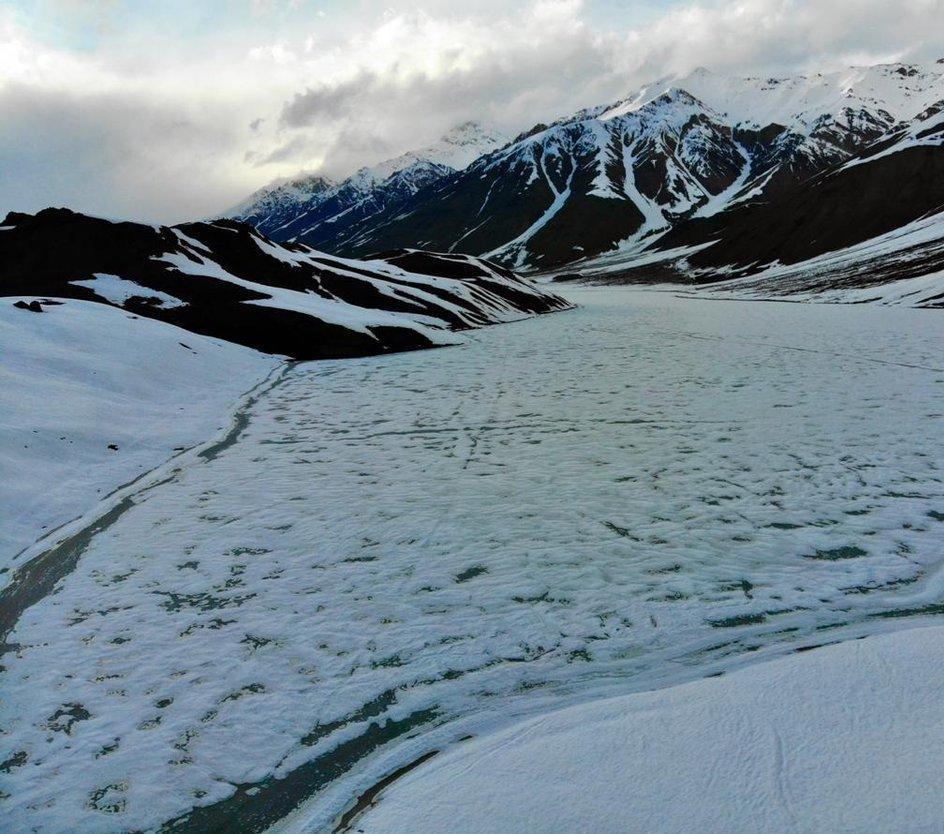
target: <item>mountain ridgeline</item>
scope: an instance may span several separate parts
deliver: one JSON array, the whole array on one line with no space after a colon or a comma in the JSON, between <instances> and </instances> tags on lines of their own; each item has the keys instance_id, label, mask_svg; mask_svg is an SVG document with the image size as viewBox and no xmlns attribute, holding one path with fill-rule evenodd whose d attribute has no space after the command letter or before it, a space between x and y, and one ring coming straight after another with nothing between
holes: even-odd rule
<instances>
[{"instance_id":1,"label":"mountain ridgeline","mask_svg":"<svg viewBox=\"0 0 944 834\"><path fill-rule=\"evenodd\" d=\"M568 308L568 302L499 265L467 255L398 250L365 261L331 257L298 243L277 244L246 224L230 220L161 226L103 220L63 209L46 209L34 215L10 212L0 227L0 296L20 297L15 306L37 313L65 298L104 304L197 333L296 359L321 359L355 357L457 343L455 332Z\"/></svg>"},{"instance_id":2,"label":"mountain ridgeline","mask_svg":"<svg viewBox=\"0 0 944 834\"><path fill-rule=\"evenodd\" d=\"M458 170L419 153L388 164L386 178L347 197L359 175L340 188L322 188L313 177L288 187L313 193L296 207L270 211L258 199L240 215L278 240L301 241L338 254L357 257L394 248L417 247L483 256L516 269L640 279L713 281L756 272L772 264L794 263L885 234L944 208L944 60L922 65L890 64L790 78L726 77L701 69L684 77L661 79L612 104L588 109L549 125L539 125L500 147L481 142L482 154ZM659 269L641 267L658 261ZM889 268L885 279L899 275Z\"/></svg>"},{"instance_id":3,"label":"mountain ridgeline","mask_svg":"<svg viewBox=\"0 0 944 834\"><path fill-rule=\"evenodd\" d=\"M265 234L277 240L301 240L317 248L321 242L330 245L332 251L341 251L343 241L356 235L357 231L370 225L376 217L395 210L406 203L422 189L465 167L481 155L499 146L506 140L495 128L475 122L468 122L454 128L433 145L360 170L339 182L317 175L302 175L261 189L226 214L231 218L249 223Z\"/></svg>"}]
</instances>

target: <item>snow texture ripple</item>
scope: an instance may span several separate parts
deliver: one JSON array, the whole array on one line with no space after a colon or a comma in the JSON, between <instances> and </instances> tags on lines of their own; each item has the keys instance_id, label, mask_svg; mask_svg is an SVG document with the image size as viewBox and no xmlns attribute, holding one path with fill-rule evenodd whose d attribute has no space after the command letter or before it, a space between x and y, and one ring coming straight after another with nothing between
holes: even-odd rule
<instances>
[{"instance_id":1,"label":"snow texture ripple","mask_svg":"<svg viewBox=\"0 0 944 834\"><path fill-rule=\"evenodd\" d=\"M327 827L361 790L425 753L513 718L600 695L638 691L695 679L802 647L895 628L944 613L942 444L944 369L940 322L926 311L874 306L837 307L676 299L668 294L601 288L570 291L580 310L473 333L462 348L295 366L247 411L240 436L135 499L133 506L95 536L55 592L27 609L10 635L2 674L0 808L8 830L96 832L154 828L175 817L195 831L216 824L261 831L267 809L308 802L293 818L305 831Z\"/></svg>"}]
</instances>

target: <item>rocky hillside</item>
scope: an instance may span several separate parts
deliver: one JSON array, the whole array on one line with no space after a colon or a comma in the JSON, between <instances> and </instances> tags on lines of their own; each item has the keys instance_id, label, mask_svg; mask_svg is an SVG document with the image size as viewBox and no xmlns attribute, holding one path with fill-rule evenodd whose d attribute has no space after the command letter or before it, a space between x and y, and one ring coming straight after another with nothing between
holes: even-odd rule
<instances>
[{"instance_id":1,"label":"rocky hillside","mask_svg":"<svg viewBox=\"0 0 944 834\"><path fill-rule=\"evenodd\" d=\"M793 188L730 207L709 217L694 216L677 224L636 251L619 252L575 265L581 278L609 282L669 281L699 284L719 284L719 290L755 297L817 296L839 301L884 301L930 307L944 306L944 107L940 101L847 160L840 161Z\"/></svg>"},{"instance_id":2,"label":"rocky hillside","mask_svg":"<svg viewBox=\"0 0 944 834\"><path fill-rule=\"evenodd\" d=\"M567 308L569 303L494 263L476 257L399 250L363 262L327 256L301 244L278 245L248 225L230 220L168 227L106 221L61 209L48 209L33 215L10 213L0 227L0 296L17 297L25 315L42 311L47 299L75 298L98 302L266 352L304 359L353 357L454 343L456 331Z\"/></svg>"}]
</instances>

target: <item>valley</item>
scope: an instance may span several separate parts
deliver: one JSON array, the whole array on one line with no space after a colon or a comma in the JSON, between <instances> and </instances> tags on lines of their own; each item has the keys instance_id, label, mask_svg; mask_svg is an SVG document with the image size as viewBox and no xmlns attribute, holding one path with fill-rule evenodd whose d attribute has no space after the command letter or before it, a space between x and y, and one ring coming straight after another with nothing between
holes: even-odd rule
<instances>
[{"instance_id":1,"label":"valley","mask_svg":"<svg viewBox=\"0 0 944 834\"><path fill-rule=\"evenodd\" d=\"M703 678L814 646L928 623L941 611L944 499L939 448L944 390L943 346L936 312L882 307L715 302L621 288L570 288L574 311L471 332L459 348L293 365L245 411L238 435L132 495L120 516L99 527L53 592L25 609L7 638L2 720L16 746L5 766L3 812L15 827L81 831L151 829L260 831L286 817L314 830L328 829L359 793L425 753L555 707Z\"/></svg>"},{"instance_id":2,"label":"valley","mask_svg":"<svg viewBox=\"0 0 944 834\"><path fill-rule=\"evenodd\" d=\"M396 0L381 5L228 4L225 22L198 3L174 12L172 49L154 19L113 55L104 44L138 29L103 24L53 55L11 35L29 17L46 40L71 28L39 3L0 16L0 103L22 96L0 141L0 567L0 830L25 834L435 834L634 832L685 834L938 831L944 783L944 626L944 68L927 3L894 15L922 20L908 47L890 47L897 21L859 26L847 9L813 27L830 3L787 2L674 6L646 30L603 28L618 3L528 0L525 27L494 9L396 12ZM145 18L142 4L94 4L96 17ZM704 19L730 34L726 40L690 24ZM664 50L679 28L684 60ZM772 55L737 58L756 41ZM754 14L764 26L732 36Z\"/></svg>"}]
</instances>

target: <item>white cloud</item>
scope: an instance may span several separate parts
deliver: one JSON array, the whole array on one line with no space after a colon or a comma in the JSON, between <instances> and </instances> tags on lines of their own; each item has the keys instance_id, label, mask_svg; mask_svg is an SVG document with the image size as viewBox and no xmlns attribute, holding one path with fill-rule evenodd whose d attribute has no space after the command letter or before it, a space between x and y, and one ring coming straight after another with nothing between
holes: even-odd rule
<instances>
[{"instance_id":1,"label":"white cloud","mask_svg":"<svg viewBox=\"0 0 944 834\"><path fill-rule=\"evenodd\" d=\"M214 214L271 178L321 166L335 175L430 141L452 125L472 117L494 121L512 133L583 107L614 99L652 78L702 65L728 71L781 72L887 60L935 58L944 55L944 0L738 0L724 3L706 0L674 8L643 27L601 16L591 0L533 0L513 10L497 0L464 3L428 0L420 12L405 0L369 0L325 15L319 4L259 0L241 30L210 31L196 39L138 30L86 51L54 48L0 13L0 211L63 204L104 214L170 220ZM97 9L105 16L112 4L100 3Z\"/></svg>"}]
</instances>

